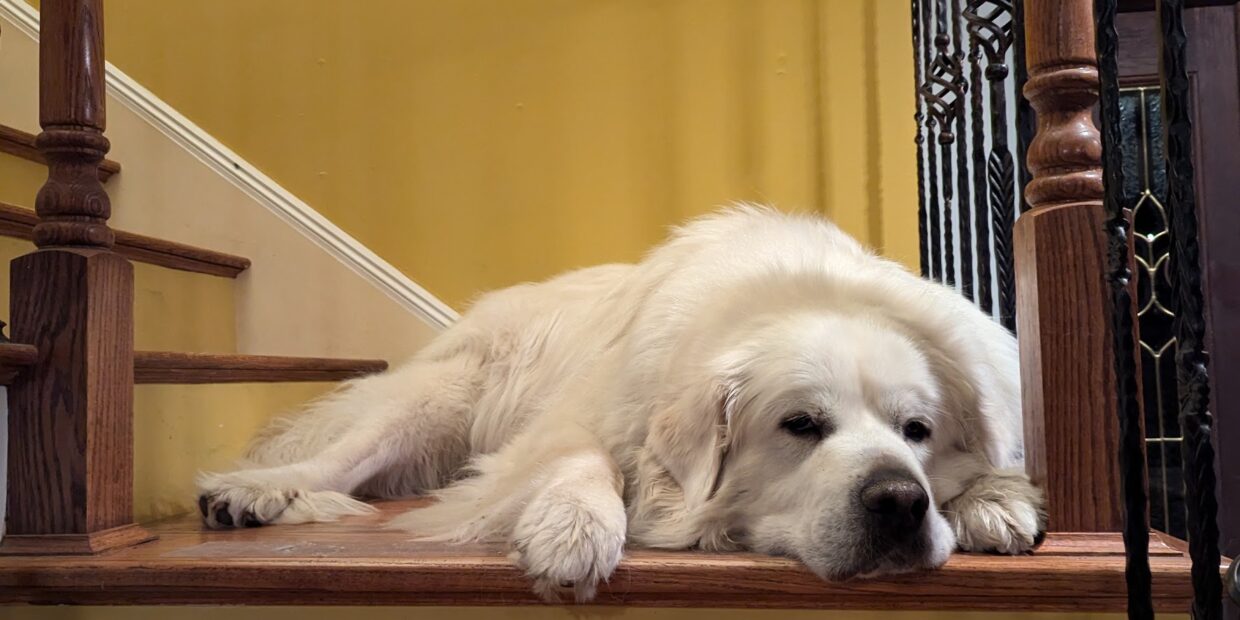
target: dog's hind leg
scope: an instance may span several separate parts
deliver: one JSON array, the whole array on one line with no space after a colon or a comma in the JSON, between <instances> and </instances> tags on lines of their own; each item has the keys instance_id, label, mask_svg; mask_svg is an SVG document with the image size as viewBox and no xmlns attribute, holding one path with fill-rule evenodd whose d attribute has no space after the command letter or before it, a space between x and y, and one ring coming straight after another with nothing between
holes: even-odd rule
<instances>
[{"instance_id":1,"label":"dog's hind leg","mask_svg":"<svg viewBox=\"0 0 1240 620\"><path fill-rule=\"evenodd\" d=\"M470 416L479 386L478 364L464 355L433 361L417 361L392 372L355 381L313 405L303 414L276 423L249 453L247 466L231 473L205 473L198 476L199 508L207 525L214 528L333 520L343 515L366 513L371 508L350 496L360 490L383 496L409 495L438 488L451 479L467 459Z\"/></svg>"},{"instance_id":2,"label":"dog's hind leg","mask_svg":"<svg viewBox=\"0 0 1240 620\"><path fill-rule=\"evenodd\" d=\"M456 541L504 539L512 545L511 557L534 582L534 591L551 602L570 591L579 603L593 599L599 581L609 579L621 558L626 537L627 520L623 499L623 477L613 459L595 435L580 426L562 420L558 423L532 426L498 452L478 458L471 467L477 474L436 493L440 503L402 515L392 522L392 526L411 531L425 539Z\"/></svg>"}]
</instances>

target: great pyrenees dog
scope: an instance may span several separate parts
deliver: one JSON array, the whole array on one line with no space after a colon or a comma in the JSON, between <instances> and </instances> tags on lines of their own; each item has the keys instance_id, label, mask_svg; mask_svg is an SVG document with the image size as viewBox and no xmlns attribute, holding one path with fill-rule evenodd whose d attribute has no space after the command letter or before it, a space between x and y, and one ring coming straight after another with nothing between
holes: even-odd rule
<instances>
[{"instance_id":1,"label":"great pyrenees dog","mask_svg":"<svg viewBox=\"0 0 1240 620\"><path fill-rule=\"evenodd\" d=\"M207 525L216 528L324 521L371 510L353 497L392 498L432 493L438 501L392 522L422 538L452 541L505 540L538 593L550 600L570 592L583 602L614 572L627 544L667 549L746 550L795 557L824 579L836 580L939 568L955 549L1016 554L1032 550L1045 527L1041 495L1024 473L1016 342L1013 336L950 289L927 281L871 253L828 221L741 205L686 224L638 264L599 266L487 294L459 321L403 366L349 383L299 414L279 421L258 438L238 472L201 474L199 505Z\"/></svg>"}]
</instances>

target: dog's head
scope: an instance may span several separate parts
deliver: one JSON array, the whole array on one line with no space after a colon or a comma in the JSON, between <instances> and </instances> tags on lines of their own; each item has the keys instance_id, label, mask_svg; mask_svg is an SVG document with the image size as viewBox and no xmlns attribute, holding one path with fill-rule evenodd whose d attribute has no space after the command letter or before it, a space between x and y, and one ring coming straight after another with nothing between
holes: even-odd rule
<instances>
[{"instance_id":1,"label":"dog's head","mask_svg":"<svg viewBox=\"0 0 1240 620\"><path fill-rule=\"evenodd\" d=\"M952 530L940 512L928 472L932 462L972 441L959 417L963 386L946 379L938 367L945 365L893 322L871 316L803 311L773 315L729 328L714 342L696 343L674 371L684 384L652 418L640 465L644 481L633 508L636 537L656 546L696 542L705 548L742 548L797 557L822 577L836 579L937 567L946 561L956 543Z\"/></svg>"}]
</instances>

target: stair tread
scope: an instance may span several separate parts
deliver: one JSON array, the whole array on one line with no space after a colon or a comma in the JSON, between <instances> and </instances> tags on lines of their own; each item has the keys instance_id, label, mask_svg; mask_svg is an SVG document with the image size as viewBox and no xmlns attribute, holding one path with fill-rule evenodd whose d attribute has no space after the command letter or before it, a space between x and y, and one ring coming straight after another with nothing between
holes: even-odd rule
<instances>
[{"instance_id":1,"label":"stair tread","mask_svg":"<svg viewBox=\"0 0 1240 620\"><path fill-rule=\"evenodd\" d=\"M174 269L234 278L250 267L251 263L247 258L176 242L114 229L115 237L114 252L132 260ZM39 222L34 210L0 202L0 234L30 240L33 235L33 228Z\"/></svg>"},{"instance_id":2,"label":"stair tread","mask_svg":"<svg viewBox=\"0 0 1240 620\"><path fill-rule=\"evenodd\" d=\"M0 125L0 151L35 162L46 165L46 160L35 144L36 135L16 128ZM105 182L113 175L120 172L121 168L120 164L113 160L103 159L98 167L99 180Z\"/></svg>"},{"instance_id":3,"label":"stair tread","mask_svg":"<svg viewBox=\"0 0 1240 620\"><path fill-rule=\"evenodd\" d=\"M385 370L389 366L384 360L231 354L187 353L179 352L135 351L135 382L142 384L165 383L191 384L196 383L331 381L345 380Z\"/></svg>"},{"instance_id":4,"label":"stair tread","mask_svg":"<svg viewBox=\"0 0 1240 620\"><path fill-rule=\"evenodd\" d=\"M0 342L0 386L9 385L13 379L24 367L34 364L37 359L38 353L37 348L31 345L6 342Z\"/></svg>"},{"instance_id":5,"label":"stair tread","mask_svg":"<svg viewBox=\"0 0 1240 620\"><path fill-rule=\"evenodd\" d=\"M377 501L378 514L333 523L206 531L195 515L153 524L156 541L91 557L0 557L0 602L95 604L164 604L423 605L538 604L523 573L506 558L508 550L503 544L452 545L412 541L410 534L383 528L389 518L429 500ZM1051 533L1033 555L1015 556L958 553L940 570L891 577L832 583L822 581L797 561L747 553L720 553L629 549L609 583L601 584L596 604L653 606L874 609L943 609L1057 611L1123 611L1125 604L1124 558L1120 533ZM1189 560L1155 535L1150 547L1155 607L1168 611L1182 611L1191 596Z\"/></svg>"}]
</instances>

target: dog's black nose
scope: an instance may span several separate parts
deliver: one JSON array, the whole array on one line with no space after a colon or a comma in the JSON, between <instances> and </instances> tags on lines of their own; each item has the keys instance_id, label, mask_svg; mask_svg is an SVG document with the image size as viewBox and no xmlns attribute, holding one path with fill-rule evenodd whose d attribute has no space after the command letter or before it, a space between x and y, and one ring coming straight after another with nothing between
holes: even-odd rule
<instances>
[{"instance_id":1,"label":"dog's black nose","mask_svg":"<svg viewBox=\"0 0 1240 620\"><path fill-rule=\"evenodd\" d=\"M869 478L862 488L860 496L861 502L867 511L874 526L884 534L900 537L910 535L919 530L929 506L929 497L921 484L907 474L891 472L881 472Z\"/></svg>"}]
</instances>

